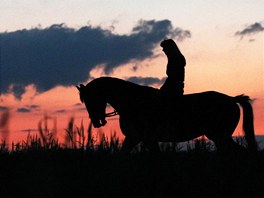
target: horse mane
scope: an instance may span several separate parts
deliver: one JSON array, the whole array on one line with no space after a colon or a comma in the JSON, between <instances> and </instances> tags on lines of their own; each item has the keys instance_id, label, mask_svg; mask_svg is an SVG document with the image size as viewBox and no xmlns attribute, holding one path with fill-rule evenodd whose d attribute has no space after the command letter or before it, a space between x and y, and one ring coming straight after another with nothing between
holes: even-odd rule
<instances>
[{"instance_id":1,"label":"horse mane","mask_svg":"<svg viewBox=\"0 0 264 198\"><path fill-rule=\"evenodd\" d=\"M76 87L79 91L80 100L83 104L84 100L84 97L86 93L86 86L85 86L82 84L80 84L79 88L77 85Z\"/></svg>"},{"instance_id":2,"label":"horse mane","mask_svg":"<svg viewBox=\"0 0 264 198\"><path fill-rule=\"evenodd\" d=\"M111 77L101 77L94 79L85 85L80 84L80 86L76 86L79 91L79 93L80 99L82 103L85 103L91 100L95 100L108 103L108 99L114 97L115 97L116 94L120 94L121 97L126 98L126 101L133 105L130 106L136 105L139 101L141 103L140 105L152 103L152 99L150 102L150 98L155 97L158 91L159 90L151 87L139 85L137 84L120 79Z\"/></svg>"},{"instance_id":3,"label":"horse mane","mask_svg":"<svg viewBox=\"0 0 264 198\"><path fill-rule=\"evenodd\" d=\"M120 79L119 78L109 77L103 76L105 77L100 77L93 80L86 85L87 89L95 91L97 91L97 95L101 93L98 93L99 90L106 90L105 88L106 86L111 87L128 88L133 90L142 92L142 94L145 94L146 91L158 91L157 89L150 87L142 85L135 84L135 83Z\"/></svg>"}]
</instances>

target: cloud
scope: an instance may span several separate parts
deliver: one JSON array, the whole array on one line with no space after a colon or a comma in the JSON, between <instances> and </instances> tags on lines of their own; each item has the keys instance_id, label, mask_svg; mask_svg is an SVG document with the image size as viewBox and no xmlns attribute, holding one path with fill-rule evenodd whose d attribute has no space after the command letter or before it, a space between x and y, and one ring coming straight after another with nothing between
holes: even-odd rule
<instances>
[{"instance_id":1,"label":"cloud","mask_svg":"<svg viewBox=\"0 0 264 198\"><path fill-rule=\"evenodd\" d=\"M40 130L36 129L28 128L30 129L23 129L19 131L22 132L28 132L26 133L34 132L38 132Z\"/></svg>"},{"instance_id":2,"label":"cloud","mask_svg":"<svg viewBox=\"0 0 264 198\"><path fill-rule=\"evenodd\" d=\"M165 78L159 79L160 78L150 77L142 77L132 76L134 77L130 77L125 80L138 84L148 86L150 86L154 84L162 84L165 80Z\"/></svg>"},{"instance_id":3,"label":"cloud","mask_svg":"<svg viewBox=\"0 0 264 198\"><path fill-rule=\"evenodd\" d=\"M153 49L166 37L172 37L177 40L182 40L191 36L190 31L179 28L174 28L170 20L148 20L150 21L141 20L132 30L130 34L118 35L109 30L99 27L85 26L78 29L69 28L64 24L56 24L44 29L38 28L27 30L26 29L13 32L8 32L0 33L1 39L2 50L1 93L12 92L19 98L25 91L25 86L32 84L36 86L39 92L48 90L58 85L67 86L75 85L85 81L89 78L89 72L98 65L103 65L104 72L108 74L115 68L132 60L143 60L153 56Z\"/></svg>"},{"instance_id":4,"label":"cloud","mask_svg":"<svg viewBox=\"0 0 264 198\"><path fill-rule=\"evenodd\" d=\"M82 106L84 105L81 103L77 103L73 105L73 108L78 111L82 111L86 110L86 108Z\"/></svg>"},{"instance_id":5,"label":"cloud","mask_svg":"<svg viewBox=\"0 0 264 198\"><path fill-rule=\"evenodd\" d=\"M27 106L20 108L17 109L17 112L22 113L27 113L31 112L35 110L38 111L40 107L39 105L31 105Z\"/></svg>"},{"instance_id":6,"label":"cloud","mask_svg":"<svg viewBox=\"0 0 264 198\"><path fill-rule=\"evenodd\" d=\"M41 107L38 105L30 105L29 108L32 109L39 109Z\"/></svg>"},{"instance_id":7,"label":"cloud","mask_svg":"<svg viewBox=\"0 0 264 198\"><path fill-rule=\"evenodd\" d=\"M255 23L248 26L242 30L241 31L237 31L235 34L235 36L241 36L242 39L244 36L248 36L254 34L264 31L264 28L262 24L258 22Z\"/></svg>"},{"instance_id":8,"label":"cloud","mask_svg":"<svg viewBox=\"0 0 264 198\"><path fill-rule=\"evenodd\" d=\"M68 111L65 109L59 109L61 110L57 110L56 113L64 113Z\"/></svg>"},{"instance_id":9,"label":"cloud","mask_svg":"<svg viewBox=\"0 0 264 198\"><path fill-rule=\"evenodd\" d=\"M23 113L27 113L31 112L31 110L27 108L19 108L18 107L17 112Z\"/></svg>"},{"instance_id":10,"label":"cloud","mask_svg":"<svg viewBox=\"0 0 264 198\"><path fill-rule=\"evenodd\" d=\"M176 39L178 41L182 41L187 38L191 38L191 32L188 30L183 30L180 28L175 28L175 29L172 33L171 37Z\"/></svg>"},{"instance_id":11,"label":"cloud","mask_svg":"<svg viewBox=\"0 0 264 198\"><path fill-rule=\"evenodd\" d=\"M5 106L0 106L0 111L7 111L9 108Z\"/></svg>"}]
</instances>

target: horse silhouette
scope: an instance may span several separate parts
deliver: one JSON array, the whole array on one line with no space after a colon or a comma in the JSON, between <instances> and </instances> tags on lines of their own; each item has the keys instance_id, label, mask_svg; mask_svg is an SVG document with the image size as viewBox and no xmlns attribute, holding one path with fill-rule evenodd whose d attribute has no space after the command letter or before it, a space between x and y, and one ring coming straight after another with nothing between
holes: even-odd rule
<instances>
[{"instance_id":1,"label":"horse silhouette","mask_svg":"<svg viewBox=\"0 0 264 198\"><path fill-rule=\"evenodd\" d=\"M97 128L103 126L107 123L105 110L108 102L118 113L121 131L125 136L122 149L123 151L130 152L139 142L143 142L150 151L159 151L158 142L181 142L190 140L198 137L204 135L215 143L217 149L224 152L230 152L230 150L242 149L231 137L240 119L240 114L239 103L243 109L243 127L248 150L254 152L257 150L257 144L255 140L253 121L253 112L249 97L242 95L233 97L213 91L184 95L178 98L170 99L163 96L158 89L139 85L116 78L104 77L100 77L92 81L85 86L81 84L77 87L79 91L81 102L85 103L86 108L94 127Z\"/></svg>"}]
</instances>

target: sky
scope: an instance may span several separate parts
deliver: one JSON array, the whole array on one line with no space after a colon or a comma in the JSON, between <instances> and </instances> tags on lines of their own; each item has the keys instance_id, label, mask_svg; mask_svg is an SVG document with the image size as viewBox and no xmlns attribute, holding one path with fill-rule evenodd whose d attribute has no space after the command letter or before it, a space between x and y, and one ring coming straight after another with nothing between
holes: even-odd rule
<instances>
[{"instance_id":1,"label":"sky","mask_svg":"<svg viewBox=\"0 0 264 198\"><path fill-rule=\"evenodd\" d=\"M75 85L88 82L94 78L102 76L111 76L120 78L140 84L159 88L164 80L167 60L159 44L164 38L173 38L186 58L187 64L186 68L185 94L214 90L233 96L243 94L249 95L254 101L253 105L254 109L256 134L264 134L264 126L263 122L264 114L264 24L264 0L165 0L137 0L133 1L123 0L17 0L0 0L0 42L1 48L0 69L0 129L2 134L7 130L11 132L11 139L24 136L26 130L36 131L39 123L46 114L51 119L50 128L54 127L53 120L57 120L58 131L64 131L71 117L75 117L75 124L79 125L82 120L88 125L88 115L80 101ZM119 130L117 119L110 119L104 130L109 131ZM238 127L237 134L242 130Z\"/></svg>"}]
</instances>

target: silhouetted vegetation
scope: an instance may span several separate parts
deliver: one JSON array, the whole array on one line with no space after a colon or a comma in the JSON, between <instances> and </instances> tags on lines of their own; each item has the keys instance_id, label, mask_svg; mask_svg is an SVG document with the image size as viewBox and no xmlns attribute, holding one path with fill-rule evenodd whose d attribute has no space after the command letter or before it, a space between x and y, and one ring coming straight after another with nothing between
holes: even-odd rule
<instances>
[{"instance_id":1,"label":"silhouetted vegetation","mask_svg":"<svg viewBox=\"0 0 264 198\"><path fill-rule=\"evenodd\" d=\"M91 124L86 131L82 123L76 127L73 117L68 124L64 143L59 142L55 135L56 131L48 129L45 118L39 126L39 135L28 135L27 139L19 143L13 144L9 150L4 140L0 146L0 197L7 197L113 197L237 197L259 197L259 193L263 194L264 174L264 154L262 150L253 156L245 154L224 156L217 153L212 143L203 137L186 143L185 148L182 144L174 143L160 144L161 152L156 154L149 153L147 149L143 144L139 144L130 155L120 153L122 144L114 132L109 138L103 134L100 139L93 137ZM237 138L237 142L241 144L246 143L243 139Z\"/></svg>"}]
</instances>

